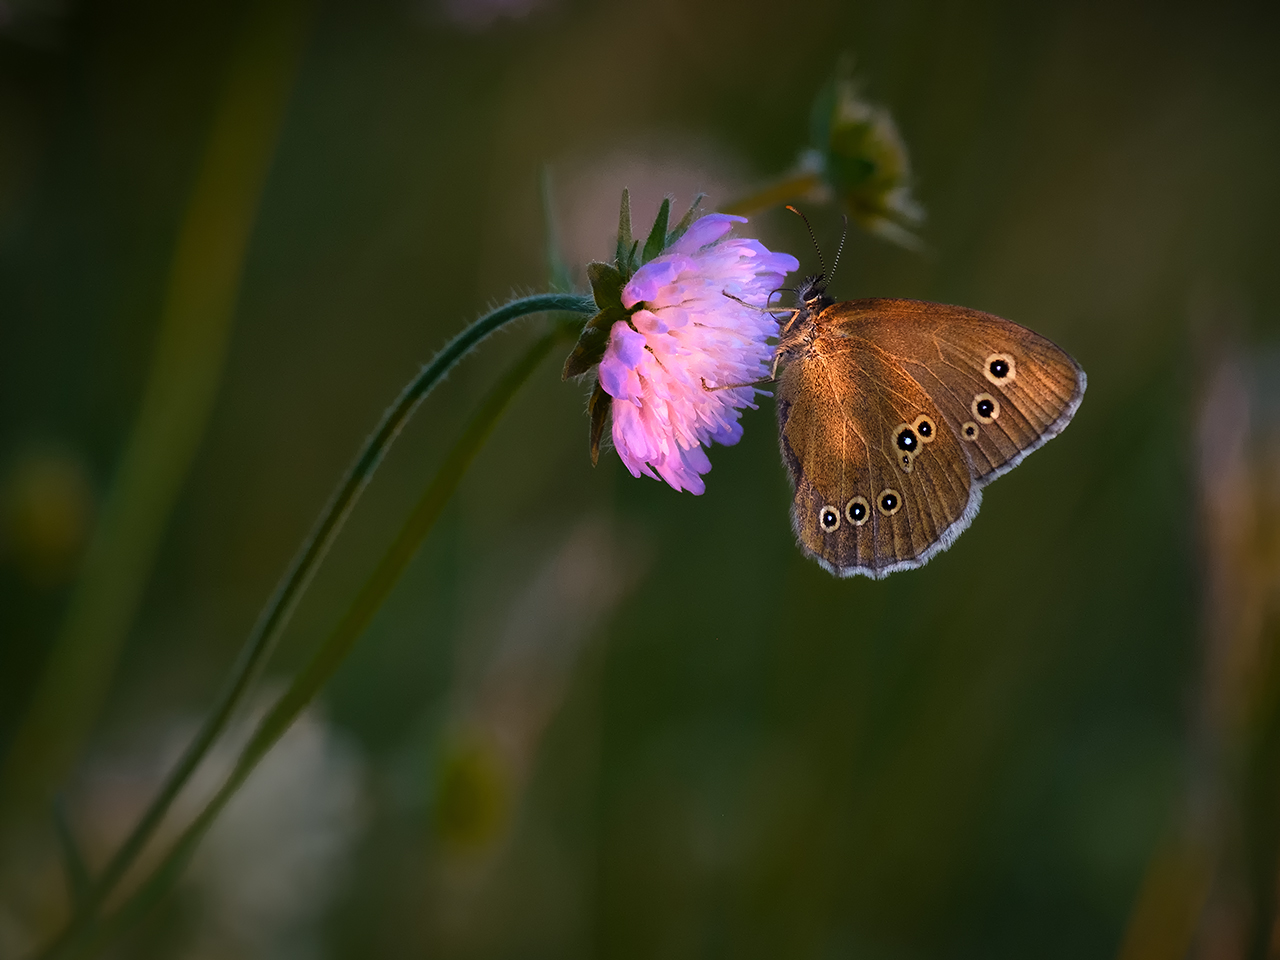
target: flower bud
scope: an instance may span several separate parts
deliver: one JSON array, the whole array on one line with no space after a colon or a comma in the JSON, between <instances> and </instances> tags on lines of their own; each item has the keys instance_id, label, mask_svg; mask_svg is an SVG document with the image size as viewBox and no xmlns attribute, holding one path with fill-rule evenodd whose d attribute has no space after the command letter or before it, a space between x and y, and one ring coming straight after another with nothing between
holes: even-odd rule
<instances>
[{"instance_id":1,"label":"flower bud","mask_svg":"<svg viewBox=\"0 0 1280 960\"><path fill-rule=\"evenodd\" d=\"M811 149L802 154L800 167L818 175L826 190L839 202L851 219L865 229L909 248L918 248L920 242L910 229L923 220L923 210L911 195L909 162L906 147L888 110L863 100L855 82L846 75L837 75L816 97L811 116Z\"/></svg>"}]
</instances>

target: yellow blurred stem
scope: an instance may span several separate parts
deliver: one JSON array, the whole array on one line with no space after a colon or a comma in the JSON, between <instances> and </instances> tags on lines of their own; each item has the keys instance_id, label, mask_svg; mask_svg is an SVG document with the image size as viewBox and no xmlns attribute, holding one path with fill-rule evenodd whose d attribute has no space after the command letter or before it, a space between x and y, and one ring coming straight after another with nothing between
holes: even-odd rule
<instances>
[{"instance_id":1,"label":"yellow blurred stem","mask_svg":"<svg viewBox=\"0 0 1280 960\"><path fill-rule=\"evenodd\" d=\"M742 216L747 216L782 204L789 200L800 198L808 194L820 185L821 179L817 173L805 172L782 180L764 188L756 193L720 207L720 213Z\"/></svg>"},{"instance_id":2,"label":"yellow blurred stem","mask_svg":"<svg viewBox=\"0 0 1280 960\"><path fill-rule=\"evenodd\" d=\"M137 418L118 465L113 484L89 544L66 615L29 708L6 759L0 781L0 815L10 824L42 811L70 769L105 700L123 646L144 593L165 528L206 429L220 383L247 250L302 46L306 9L303 0L276 0L256 6L235 51L175 250L150 371Z\"/></svg>"},{"instance_id":3,"label":"yellow blurred stem","mask_svg":"<svg viewBox=\"0 0 1280 960\"><path fill-rule=\"evenodd\" d=\"M101 922L72 928L41 956L46 960L97 956L140 920L172 887L210 826L259 762L330 679L363 634L409 564L514 395L556 345L573 342L579 332L580 320L563 322L533 344L483 400L369 579L365 583L340 621L261 722L220 790L183 832L157 868L142 881L137 891L113 914Z\"/></svg>"},{"instance_id":4,"label":"yellow blurred stem","mask_svg":"<svg viewBox=\"0 0 1280 960\"><path fill-rule=\"evenodd\" d=\"M1187 955L1209 891L1212 865L1206 852L1185 843L1165 843L1156 850L1149 864L1127 925L1118 960L1183 960Z\"/></svg>"}]
</instances>

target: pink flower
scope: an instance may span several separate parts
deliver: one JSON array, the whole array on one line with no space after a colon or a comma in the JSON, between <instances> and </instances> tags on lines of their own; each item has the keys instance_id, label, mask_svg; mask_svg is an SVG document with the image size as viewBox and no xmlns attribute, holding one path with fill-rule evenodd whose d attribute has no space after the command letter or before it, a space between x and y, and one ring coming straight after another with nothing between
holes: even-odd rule
<instances>
[{"instance_id":1,"label":"pink flower","mask_svg":"<svg viewBox=\"0 0 1280 960\"><path fill-rule=\"evenodd\" d=\"M764 308L770 295L799 264L791 255L771 252L756 240L724 238L735 222L746 223L743 217L714 214L699 218L672 246L637 270L622 290L622 305L632 312L628 320L615 321L598 373L600 386L612 398L612 437L620 457L632 474L664 479L674 489L700 494L706 489L702 477L712 467L703 447L714 441L730 446L742 438L741 409L753 404L757 390L747 385L711 391L705 388L733 384L750 384L768 378L774 349L767 341L778 334L778 324Z\"/></svg>"}]
</instances>

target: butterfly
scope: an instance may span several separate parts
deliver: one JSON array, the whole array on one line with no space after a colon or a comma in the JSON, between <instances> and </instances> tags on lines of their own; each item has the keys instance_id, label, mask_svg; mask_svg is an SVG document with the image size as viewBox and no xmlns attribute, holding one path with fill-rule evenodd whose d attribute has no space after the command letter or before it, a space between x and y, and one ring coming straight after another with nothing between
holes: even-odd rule
<instances>
[{"instance_id":1,"label":"butterfly","mask_svg":"<svg viewBox=\"0 0 1280 960\"><path fill-rule=\"evenodd\" d=\"M801 549L834 575L880 577L921 566L953 543L978 513L984 487L1062 431L1074 416L1086 389L1086 375L1074 359L1049 340L1009 320L969 308L905 299L867 299L837 302L827 296L824 276L809 276L797 289L798 307L781 323L775 362L779 444L793 487L792 525Z\"/></svg>"}]
</instances>

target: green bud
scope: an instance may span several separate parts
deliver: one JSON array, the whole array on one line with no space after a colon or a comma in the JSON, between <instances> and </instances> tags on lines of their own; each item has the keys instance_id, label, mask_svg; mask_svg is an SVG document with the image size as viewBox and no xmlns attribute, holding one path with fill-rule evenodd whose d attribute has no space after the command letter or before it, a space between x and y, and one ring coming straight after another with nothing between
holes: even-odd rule
<instances>
[{"instance_id":1,"label":"green bud","mask_svg":"<svg viewBox=\"0 0 1280 960\"><path fill-rule=\"evenodd\" d=\"M920 243L910 229L923 220L923 211L911 195L909 162L906 147L888 110L863 100L855 82L842 70L816 97L811 116L811 149L802 156L801 166L814 170L854 222L871 232L907 247L918 248Z\"/></svg>"}]
</instances>

